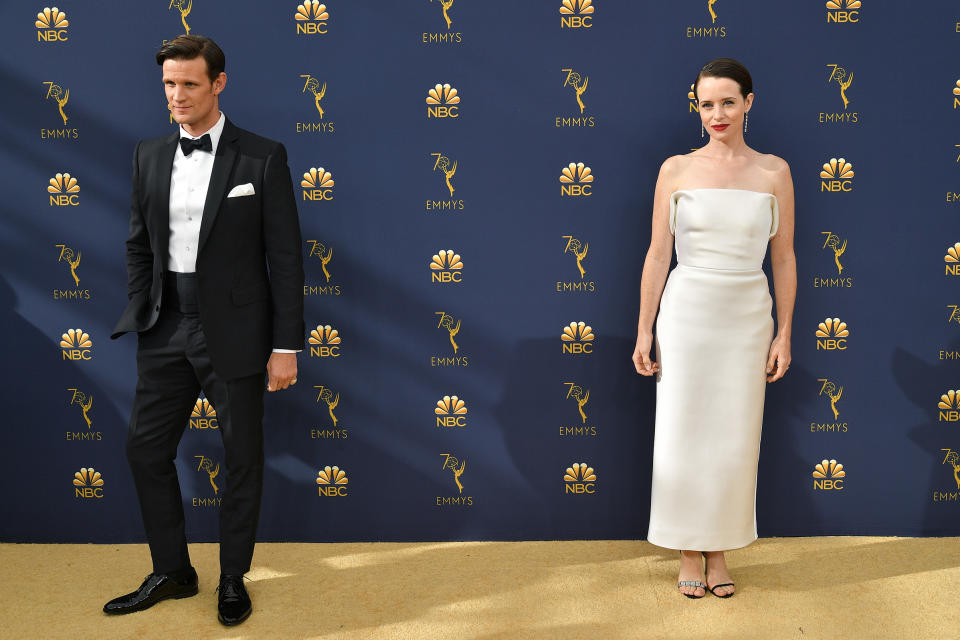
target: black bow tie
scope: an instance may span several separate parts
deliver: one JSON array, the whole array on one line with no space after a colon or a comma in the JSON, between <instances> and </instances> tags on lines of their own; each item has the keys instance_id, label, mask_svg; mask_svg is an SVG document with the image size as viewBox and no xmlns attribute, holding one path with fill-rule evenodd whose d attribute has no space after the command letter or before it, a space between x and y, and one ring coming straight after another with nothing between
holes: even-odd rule
<instances>
[{"instance_id":1,"label":"black bow tie","mask_svg":"<svg viewBox=\"0 0 960 640\"><path fill-rule=\"evenodd\" d=\"M181 137L179 141L184 156L188 156L195 150L201 150L209 152L212 152L212 144L210 134L204 134L201 138L195 138Z\"/></svg>"}]
</instances>

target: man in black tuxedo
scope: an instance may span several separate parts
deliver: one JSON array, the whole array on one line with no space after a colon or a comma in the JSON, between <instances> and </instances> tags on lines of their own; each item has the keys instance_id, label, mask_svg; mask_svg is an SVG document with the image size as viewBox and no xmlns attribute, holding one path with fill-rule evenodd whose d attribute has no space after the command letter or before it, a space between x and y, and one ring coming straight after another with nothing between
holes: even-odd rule
<instances>
[{"instance_id":1,"label":"man in black tuxedo","mask_svg":"<svg viewBox=\"0 0 960 640\"><path fill-rule=\"evenodd\" d=\"M272 392L296 383L296 352L304 347L303 274L300 228L284 146L235 127L219 110L218 98L226 83L224 54L210 38L184 34L164 44L157 54L171 112L181 129L175 134L140 142L134 153L130 232L126 245L129 302L112 336L138 332L136 392L126 446L153 561L153 571L136 591L106 603L104 612L116 615L146 609L162 599L190 597L198 592L198 580L188 556L181 494L174 459L193 404L201 388L216 410L225 452L226 482L220 510L220 581L217 618L226 625L239 624L251 614L251 603L242 581L252 559L260 505L263 471L262 419L264 386Z\"/></svg>"}]
</instances>

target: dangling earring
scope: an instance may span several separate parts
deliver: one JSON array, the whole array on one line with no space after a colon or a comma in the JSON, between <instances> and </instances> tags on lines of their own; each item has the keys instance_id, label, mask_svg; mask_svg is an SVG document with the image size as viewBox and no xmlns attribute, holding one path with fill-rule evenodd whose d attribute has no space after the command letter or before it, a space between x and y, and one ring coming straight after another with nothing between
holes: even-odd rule
<instances>
[{"instance_id":1,"label":"dangling earring","mask_svg":"<svg viewBox=\"0 0 960 640\"><path fill-rule=\"evenodd\" d=\"M704 128L702 122L701 123L701 138L704 138L705 134Z\"/></svg>"},{"instance_id":2,"label":"dangling earring","mask_svg":"<svg viewBox=\"0 0 960 640\"><path fill-rule=\"evenodd\" d=\"M744 133L748 132L747 131L748 121L748 112L745 112L744 123Z\"/></svg>"}]
</instances>

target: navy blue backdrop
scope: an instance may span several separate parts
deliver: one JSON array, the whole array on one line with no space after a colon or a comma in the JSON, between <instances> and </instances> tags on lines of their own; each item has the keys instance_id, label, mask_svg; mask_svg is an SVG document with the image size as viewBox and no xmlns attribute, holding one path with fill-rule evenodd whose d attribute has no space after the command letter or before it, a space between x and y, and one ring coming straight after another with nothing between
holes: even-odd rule
<instances>
[{"instance_id":1,"label":"navy blue backdrop","mask_svg":"<svg viewBox=\"0 0 960 640\"><path fill-rule=\"evenodd\" d=\"M647 527L656 384L633 371L640 272L649 237L652 192L661 161L703 144L689 89L700 65L716 56L735 56L752 71L756 96L746 138L751 147L786 158L795 177L798 286L791 373L768 389L757 498L760 535L960 535L960 436L957 395L960 321L957 285L960 10L951 3L684 1L662 3L571 0L501 3L437 0L305 3L196 0L78 3L52 8L17 0L0 6L4 92L2 258L4 465L9 477L0 536L5 541L119 542L144 540L123 444L135 380L135 338L107 339L126 299L123 263L134 142L172 131L154 51L185 28L216 39L227 54L228 83L220 107L238 125L286 144L300 212L307 270L306 323L318 336L301 356L298 386L267 398L265 487L260 536L265 541L643 538ZM201 400L180 446L179 468L191 540L215 539L223 457L214 415Z\"/></svg>"}]
</instances>

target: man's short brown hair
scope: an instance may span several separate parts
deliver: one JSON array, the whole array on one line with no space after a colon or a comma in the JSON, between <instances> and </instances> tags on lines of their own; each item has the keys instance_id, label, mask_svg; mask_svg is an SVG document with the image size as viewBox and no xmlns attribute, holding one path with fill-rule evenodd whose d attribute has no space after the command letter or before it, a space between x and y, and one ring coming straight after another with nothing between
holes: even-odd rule
<instances>
[{"instance_id":1,"label":"man's short brown hair","mask_svg":"<svg viewBox=\"0 0 960 640\"><path fill-rule=\"evenodd\" d=\"M208 73L212 83L225 69L225 57L223 52L214 41L204 36L183 34L164 43L156 54L157 63L162 66L166 59L179 59L190 60L202 56L207 63Z\"/></svg>"}]
</instances>

